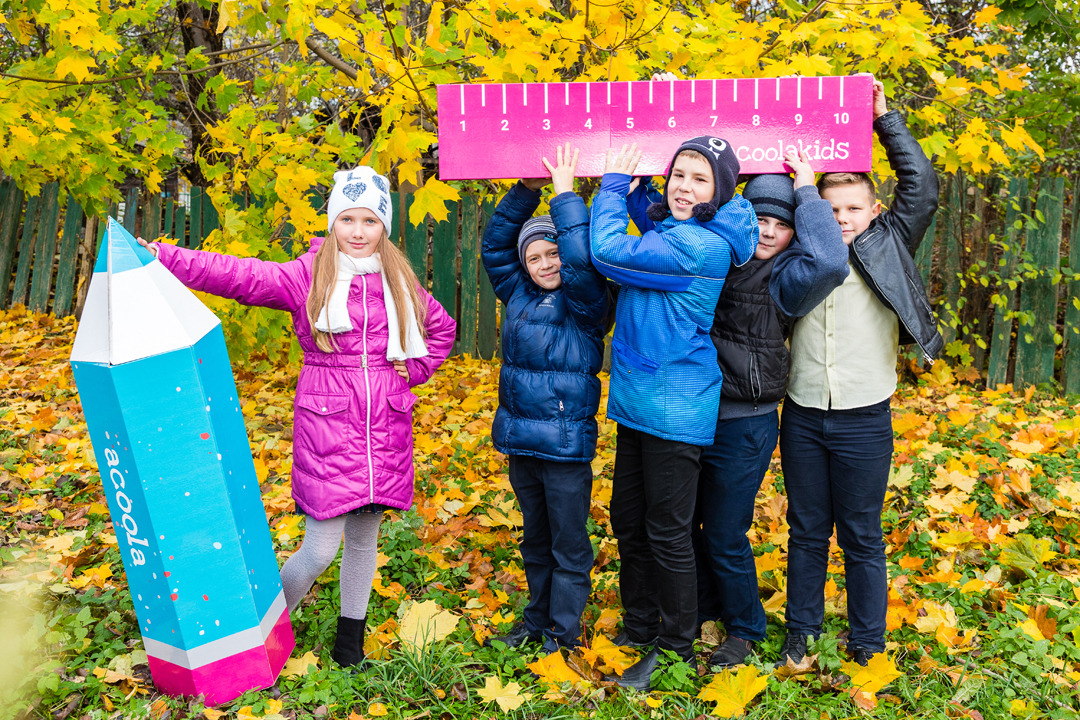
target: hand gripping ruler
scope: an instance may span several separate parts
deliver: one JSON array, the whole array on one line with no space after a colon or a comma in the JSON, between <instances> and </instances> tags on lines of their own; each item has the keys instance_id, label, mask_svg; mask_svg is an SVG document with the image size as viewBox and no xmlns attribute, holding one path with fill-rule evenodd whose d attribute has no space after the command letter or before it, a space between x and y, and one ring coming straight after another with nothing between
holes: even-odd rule
<instances>
[{"instance_id":1,"label":"hand gripping ruler","mask_svg":"<svg viewBox=\"0 0 1080 720\"><path fill-rule=\"evenodd\" d=\"M807 148L814 171L870 171L872 147L872 76L850 76L671 80L655 81L438 85L437 92L439 127L439 175L441 180L547 177L541 156L554 163L556 148L566 142L581 150L577 176L602 176L607 148L635 142L644 151L636 175L664 174L673 153L684 140L701 135L719 136L734 146L744 174L787 172L782 159L787 148Z\"/></svg>"}]
</instances>

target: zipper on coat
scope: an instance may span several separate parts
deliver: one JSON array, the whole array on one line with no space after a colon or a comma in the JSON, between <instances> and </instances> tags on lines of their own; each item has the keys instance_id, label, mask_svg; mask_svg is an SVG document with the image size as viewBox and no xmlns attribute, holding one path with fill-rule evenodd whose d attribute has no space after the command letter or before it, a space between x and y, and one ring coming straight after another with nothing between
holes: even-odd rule
<instances>
[{"instance_id":1,"label":"zipper on coat","mask_svg":"<svg viewBox=\"0 0 1080 720\"><path fill-rule=\"evenodd\" d=\"M561 446L565 448L568 443L568 436L564 412L564 405L561 399L559 401L559 416L560 424Z\"/></svg>"},{"instance_id":2,"label":"zipper on coat","mask_svg":"<svg viewBox=\"0 0 1080 720\"><path fill-rule=\"evenodd\" d=\"M371 435L371 414L372 408L370 378L368 366L368 347L367 343L368 321L367 288L366 277L362 276L364 320L362 346L363 346L362 367L364 375L366 396L366 415L365 419L366 431L366 450L368 470L369 490L369 502L374 504L374 480Z\"/></svg>"},{"instance_id":3,"label":"zipper on coat","mask_svg":"<svg viewBox=\"0 0 1080 720\"><path fill-rule=\"evenodd\" d=\"M750 375L751 391L755 413L758 409L758 404L761 393L761 385L756 352L750 351Z\"/></svg>"}]
</instances>

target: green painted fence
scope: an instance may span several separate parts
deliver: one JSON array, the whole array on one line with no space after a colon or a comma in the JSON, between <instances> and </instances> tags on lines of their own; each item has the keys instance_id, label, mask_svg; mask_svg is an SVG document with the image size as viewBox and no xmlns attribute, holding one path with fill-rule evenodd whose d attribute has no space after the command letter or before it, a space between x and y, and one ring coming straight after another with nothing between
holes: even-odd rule
<instances>
[{"instance_id":1,"label":"green painted fence","mask_svg":"<svg viewBox=\"0 0 1080 720\"><path fill-rule=\"evenodd\" d=\"M58 315L79 314L100 240L98 218L88 218L69 194L64 199L56 182L45 185L37 196L27 197L9 178L0 182L0 277L7 281L0 286L0 309L19 303ZM412 195L401 193L392 195L398 240L424 285L459 323L454 352L490 359L497 354L499 316L494 293L479 260L480 237L495 205L481 205L471 197L448 205L448 219L434 224L430 216L418 227L406 222ZM156 193L140 199L137 190L126 191L121 221L127 231L149 237L174 237L182 247L197 248L218 225L218 214L207 193L195 187L186 206Z\"/></svg>"},{"instance_id":2,"label":"green painted fence","mask_svg":"<svg viewBox=\"0 0 1080 720\"><path fill-rule=\"evenodd\" d=\"M1056 380L1069 392L1080 392L1080 280L1069 269L1080 269L1079 177L1066 184L1065 178L1011 179L999 194L995 183L947 176L942 184L942 205L916 255L916 264L934 299L947 338L970 342L975 363L991 388L1010 381L1019 386ZM0 181L0 309L20 302L33 309L62 315L79 314L100 239L100 218L85 217L81 207L55 184L46 184L36 196L28 197L11 179ZM459 323L454 352L492 359L498 352L499 307L478 256L484 224L494 211L495 203L468 197L447 206L448 219L435 224L430 216L417 227L407 222L412 195L400 192L393 195L397 239L423 283ZM218 225L218 214L208 194L196 187L184 205L170 197L126 191L122 213L112 207L110 214L121 216L124 226L147 237L170 236L186 247L197 248ZM985 286L966 272L981 260L1004 280ZM985 352L975 347L975 331L985 332ZM994 242L980 241L992 234Z\"/></svg>"}]
</instances>

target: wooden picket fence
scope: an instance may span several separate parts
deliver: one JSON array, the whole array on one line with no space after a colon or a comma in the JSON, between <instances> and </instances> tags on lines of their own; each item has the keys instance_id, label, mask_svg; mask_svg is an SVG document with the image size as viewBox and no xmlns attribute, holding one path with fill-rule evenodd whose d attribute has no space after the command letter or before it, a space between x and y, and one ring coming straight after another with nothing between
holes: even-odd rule
<instances>
[{"instance_id":1,"label":"wooden picket fence","mask_svg":"<svg viewBox=\"0 0 1080 720\"><path fill-rule=\"evenodd\" d=\"M983 224L987 202L975 195L976 206L968 208L966 178L950 177L943 183L941 208L917 254L916 263L928 287L932 288L947 340L971 340L971 333L948 324L949 317L974 317L985 339L985 350L970 341L975 367L985 373L990 388L1011 381L1018 387L1057 381L1069 393L1080 393L1080 280L1070 275L1064 283L1054 277L1064 267L1080 270L1080 204L1075 181L1069 220L1066 224L1065 178L1011 179L1003 190L1009 201L1003 217L994 218L997 238L1006 240L1004 251L979 237L969 243L971 216ZM9 178L0 182L0 280L0 310L21 302L36 311L79 315L100 239L99 218L86 218L78 204L54 183L45 185L37 196L28 197ZM490 359L498 354L499 307L479 258L480 237L495 205L468 197L448 205L448 220L414 226L406 221L413 197L405 192L392 195L399 242L423 283L459 323L454 352ZM121 220L127 230L147 237L170 236L186 247L197 247L218 225L218 213L203 190L194 187L185 205L155 193L141 199L136 189L127 190ZM965 270L972 266L971 245L978 245L986 260L1006 279L1023 269L1025 277L1015 288L1006 283L963 285ZM1006 299L1004 309L984 302L992 291ZM986 307L957 310L972 297ZM1018 222L1037 213L1043 222ZM1071 230L1067 245L1063 241L1063 224Z\"/></svg>"},{"instance_id":2,"label":"wooden picket fence","mask_svg":"<svg viewBox=\"0 0 1080 720\"><path fill-rule=\"evenodd\" d=\"M62 201L57 183L45 184L38 196L28 197L9 179L0 182L0 280L0 310L20 302L35 311L79 315L101 238L99 218L86 218L79 204L69 195ZM448 205L449 215L446 221L413 226L406 219L413 195L395 192L392 197L400 245L427 289L458 322L458 334L453 352L490 359L498 354L498 309L495 294L479 259L480 238L486 221L494 210L494 202L481 204L471 197ZM128 190L119 220L129 232L151 238L161 236L176 238L179 245L196 249L218 225L218 215L206 192L194 187L186 205L155 193L141 200L136 189ZM117 215L117 207L108 214Z\"/></svg>"},{"instance_id":3,"label":"wooden picket fence","mask_svg":"<svg viewBox=\"0 0 1080 720\"><path fill-rule=\"evenodd\" d=\"M939 210L914 260L926 284L932 288L946 343L956 339L970 341L977 328L987 348L968 341L976 368L985 373L990 389L1011 381L1018 388L1057 381L1067 393L1080 393L1080 279L1059 280L1080 269L1080 177L1071 181L1072 203L1068 209L1066 177L1010 178L1001 188L988 181L985 189L959 175L944 178ZM967 272L980 263L1010 282L991 282L981 287L980 272ZM995 218L986 196L998 192L1006 199L1004 216ZM966 318L966 333L948 323L959 314ZM1005 300L1001 307L989 301L995 293ZM997 243L987 241L992 233Z\"/></svg>"}]
</instances>

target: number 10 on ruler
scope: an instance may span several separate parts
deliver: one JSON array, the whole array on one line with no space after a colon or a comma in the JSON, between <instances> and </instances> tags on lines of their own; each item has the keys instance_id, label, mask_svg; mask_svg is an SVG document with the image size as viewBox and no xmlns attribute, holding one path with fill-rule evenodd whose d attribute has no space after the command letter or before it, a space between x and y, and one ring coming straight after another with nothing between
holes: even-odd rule
<instances>
[{"instance_id":1,"label":"number 10 on ruler","mask_svg":"<svg viewBox=\"0 0 1080 720\"><path fill-rule=\"evenodd\" d=\"M743 173L784 172L783 155L789 148L806 149L816 171L865 171L871 168L872 80L868 75L810 78L761 78L666 81L439 85L438 92L440 178L444 180L531 177L546 176L540 156L554 160L555 148L568 141L581 150L578 176L602 175L606 149L635 141L643 151L639 174L662 174L673 152L683 140L700 135L715 135L727 139L737 151Z\"/></svg>"}]
</instances>

